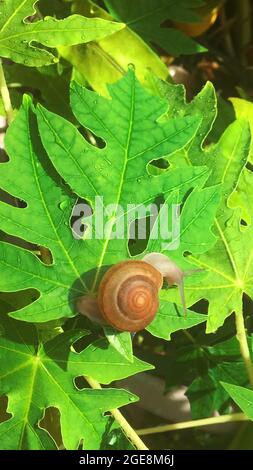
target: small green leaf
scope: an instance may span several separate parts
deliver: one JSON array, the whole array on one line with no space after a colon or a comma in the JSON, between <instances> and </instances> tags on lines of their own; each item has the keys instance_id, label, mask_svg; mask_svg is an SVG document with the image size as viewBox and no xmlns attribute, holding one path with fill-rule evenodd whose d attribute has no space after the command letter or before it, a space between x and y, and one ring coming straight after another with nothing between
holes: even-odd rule
<instances>
[{"instance_id":1,"label":"small green leaf","mask_svg":"<svg viewBox=\"0 0 253 470\"><path fill-rule=\"evenodd\" d=\"M105 339L101 339L96 341L88 346L85 350L79 353L74 353L69 356L68 363L68 371L74 375L87 375L104 384L108 384L115 380L118 380L143 371L153 369L153 366L134 357L132 363L119 352Z\"/></svg>"},{"instance_id":2,"label":"small green leaf","mask_svg":"<svg viewBox=\"0 0 253 470\"><path fill-rule=\"evenodd\" d=\"M241 409L250 420L253 420L253 391L240 386L231 384L229 383L221 382L221 384L227 392L235 402Z\"/></svg>"},{"instance_id":3,"label":"small green leaf","mask_svg":"<svg viewBox=\"0 0 253 470\"><path fill-rule=\"evenodd\" d=\"M73 15L60 20L47 16L43 20L35 21L28 21L27 18L35 14L34 4L37 0L2 0L0 8L0 55L22 64L29 66L40 66L53 63L58 60L53 54L42 48L35 46L34 42L38 43L50 48L83 43L104 37L122 29L125 25L99 19L90 19L77 15Z\"/></svg>"},{"instance_id":4,"label":"small green leaf","mask_svg":"<svg viewBox=\"0 0 253 470\"><path fill-rule=\"evenodd\" d=\"M170 340L171 334L177 331L182 329L184 330L192 327L198 324L205 322L207 318L205 315L196 313L188 309L186 315L183 308L171 302L162 299L162 295L161 293L160 304L159 309L154 320L146 329L153 335L163 339Z\"/></svg>"},{"instance_id":5,"label":"small green leaf","mask_svg":"<svg viewBox=\"0 0 253 470\"><path fill-rule=\"evenodd\" d=\"M106 337L110 344L123 356L131 362L133 362L132 340L130 333L126 332L122 332L118 331L111 327L107 326L103 327Z\"/></svg>"}]
</instances>

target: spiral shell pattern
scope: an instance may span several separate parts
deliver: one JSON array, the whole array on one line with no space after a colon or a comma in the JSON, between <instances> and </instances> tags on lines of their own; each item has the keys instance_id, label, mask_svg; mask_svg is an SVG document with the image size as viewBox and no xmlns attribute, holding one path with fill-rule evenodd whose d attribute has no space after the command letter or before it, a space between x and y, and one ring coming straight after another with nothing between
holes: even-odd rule
<instances>
[{"instance_id":1,"label":"spiral shell pattern","mask_svg":"<svg viewBox=\"0 0 253 470\"><path fill-rule=\"evenodd\" d=\"M121 331L125 331L136 332L146 327L154 318L158 310L159 304L158 291L162 287L163 279L162 274L149 264L143 261L138 261L128 260L115 265L108 270L100 283L98 295L98 302L101 313L104 318L106 323Z\"/></svg>"}]
</instances>

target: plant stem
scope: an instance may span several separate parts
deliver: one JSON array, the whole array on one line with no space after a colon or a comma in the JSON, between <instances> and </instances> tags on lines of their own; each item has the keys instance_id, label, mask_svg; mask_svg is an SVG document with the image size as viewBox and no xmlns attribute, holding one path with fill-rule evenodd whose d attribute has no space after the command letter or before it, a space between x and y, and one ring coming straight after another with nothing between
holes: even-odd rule
<instances>
[{"instance_id":1,"label":"plant stem","mask_svg":"<svg viewBox=\"0 0 253 470\"><path fill-rule=\"evenodd\" d=\"M5 109L8 126L11 123L14 117L10 96L5 77L1 58L0 59L0 92L2 97L4 109Z\"/></svg>"},{"instance_id":2,"label":"plant stem","mask_svg":"<svg viewBox=\"0 0 253 470\"><path fill-rule=\"evenodd\" d=\"M143 442L139 437L135 431L121 413L118 409L112 409L110 411L112 415L119 424L128 438L129 438L134 446L139 450L148 450L148 449ZM85 377L85 379L93 389L102 389L101 385L95 380L89 377Z\"/></svg>"},{"instance_id":3,"label":"plant stem","mask_svg":"<svg viewBox=\"0 0 253 470\"><path fill-rule=\"evenodd\" d=\"M155 434L170 431L180 430L184 429L216 424L233 422L240 421L247 421L249 418L243 413L235 413L233 414L214 417L195 420L187 421L179 423L172 424L153 427L141 429L136 431L139 435Z\"/></svg>"},{"instance_id":4,"label":"plant stem","mask_svg":"<svg viewBox=\"0 0 253 470\"><path fill-rule=\"evenodd\" d=\"M239 340L241 354L248 374L249 382L252 388L253 388L253 365L251 361L250 353L248 345L246 332L244 322L243 313L241 312L235 315L237 336L238 342Z\"/></svg>"}]
</instances>

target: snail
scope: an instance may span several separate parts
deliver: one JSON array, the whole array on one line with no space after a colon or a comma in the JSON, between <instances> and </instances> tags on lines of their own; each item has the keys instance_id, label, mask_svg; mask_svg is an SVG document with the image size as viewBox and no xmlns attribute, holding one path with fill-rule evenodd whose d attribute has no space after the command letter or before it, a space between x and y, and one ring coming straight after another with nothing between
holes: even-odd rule
<instances>
[{"instance_id":1,"label":"snail","mask_svg":"<svg viewBox=\"0 0 253 470\"><path fill-rule=\"evenodd\" d=\"M110 325L120 331L125 331L136 332L146 327L154 319L159 307L159 292L163 285L164 278L169 286L178 284L182 305L186 314L186 307L183 282L184 276L203 270L199 269L184 272L171 260L166 256L162 254L153 252L144 256L143 260L128 260L120 262L109 268L103 277L100 284L97 296L84 295L77 300L77 308L78 312L86 316L91 320L104 325Z\"/></svg>"}]
</instances>

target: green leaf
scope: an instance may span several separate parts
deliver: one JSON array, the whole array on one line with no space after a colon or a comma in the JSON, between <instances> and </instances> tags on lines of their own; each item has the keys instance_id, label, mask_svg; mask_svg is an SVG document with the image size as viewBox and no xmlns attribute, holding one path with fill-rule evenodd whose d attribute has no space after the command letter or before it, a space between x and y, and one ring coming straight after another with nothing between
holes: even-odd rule
<instances>
[{"instance_id":1,"label":"green leaf","mask_svg":"<svg viewBox=\"0 0 253 470\"><path fill-rule=\"evenodd\" d=\"M3 231L49 248L53 257L53 264L45 265L25 250L6 244L1 244L2 274L0 284L2 291L12 291L32 287L40 292L40 298L31 305L12 313L13 317L29 321L42 322L76 314L75 306L76 298L85 293L96 291L100 278L107 266L128 258L128 226L125 239L110 238L119 218L118 214L115 220L105 213L103 222L109 228L103 239L75 239L69 225L69 221L75 201L62 187L58 177L49 164L40 143L29 101L27 97L17 117L8 130L6 137L6 149L11 159L9 163L3 165L1 183L4 190L24 200L28 205L24 210L1 203L0 208L0 218ZM152 202L159 195L168 193L176 188L181 198L198 180L202 182L207 176L206 168L169 171L157 177L149 175L146 168L148 162L184 146L195 134L199 121L188 116L163 123L157 122L157 118L167 109L165 103L144 91L136 80L134 72L130 70L123 80L110 88L112 100L105 99L73 83L72 107L79 121L106 140L106 148L99 149L89 144L71 123L41 107L38 110L40 132L43 143L54 166L75 193L94 204L96 196L103 195L103 204L120 204L127 213L129 202L137 204ZM22 181L13 176L22 172ZM18 133L19 141L14 138Z\"/></svg>"},{"instance_id":2,"label":"green leaf","mask_svg":"<svg viewBox=\"0 0 253 470\"><path fill-rule=\"evenodd\" d=\"M253 420L253 391L242 387L237 385L234 385L229 383L221 382L221 384L224 388L229 394L235 402L241 409L250 420Z\"/></svg>"},{"instance_id":3,"label":"green leaf","mask_svg":"<svg viewBox=\"0 0 253 470\"><path fill-rule=\"evenodd\" d=\"M58 48L60 54L74 66L74 78L81 84L89 83L92 88L104 96L110 96L108 92L107 85L115 82L121 78L127 70L129 64L134 64L138 80L148 87L149 84L147 76L150 69L159 77L163 79L167 78L169 74L168 68L148 44L143 41L136 33L126 27L107 38L76 46ZM114 19L107 12L89 0L79 0L73 3L72 13L84 15L85 17L100 18L110 21Z\"/></svg>"},{"instance_id":4,"label":"green leaf","mask_svg":"<svg viewBox=\"0 0 253 470\"><path fill-rule=\"evenodd\" d=\"M230 102L231 101L234 108L235 112L237 118L243 118L249 120L250 125L251 129L251 132L253 132L253 103L244 99L238 98L230 98ZM250 162L253 163L253 143L252 141L249 159Z\"/></svg>"},{"instance_id":5,"label":"green leaf","mask_svg":"<svg viewBox=\"0 0 253 470\"><path fill-rule=\"evenodd\" d=\"M194 311L188 310L186 316L183 309L175 304L162 299L163 294L161 294L160 300L160 304L159 309L154 320L146 329L153 335L163 339L170 340L171 334L177 331L182 329L184 330L206 321L206 316L202 314L195 313Z\"/></svg>"},{"instance_id":6,"label":"green leaf","mask_svg":"<svg viewBox=\"0 0 253 470\"><path fill-rule=\"evenodd\" d=\"M203 348L203 356L206 361L206 367L202 368L202 372L196 373L196 377L188 388L187 393L191 406L193 418L203 418L211 416L216 411L224 411L229 401L229 395L221 385L221 381L229 381L235 384L247 385L248 379L245 367L241 357L239 344L237 339L234 337L230 339L211 347Z\"/></svg>"},{"instance_id":7,"label":"green leaf","mask_svg":"<svg viewBox=\"0 0 253 470\"><path fill-rule=\"evenodd\" d=\"M239 208L241 212L240 214L241 220L241 230L247 230L247 226L248 227L252 225L252 219L253 213L252 215L253 199L253 191L251 191L252 179L252 172L245 167L244 167L239 178L237 186L235 191L231 195L229 201L229 206L232 208Z\"/></svg>"},{"instance_id":8,"label":"green leaf","mask_svg":"<svg viewBox=\"0 0 253 470\"><path fill-rule=\"evenodd\" d=\"M160 252L166 255L185 271L194 269L193 265L197 256L203 253L209 253L216 240L212 228L214 217L220 201L220 188L216 186L211 186L207 188L195 188L188 197L183 205L180 218L180 232L174 238L174 249L169 251L166 243L153 235L160 223L166 215L167 208L166 204L162 207L152 229L146 252ZM170 333L175 331L193 326L207 320L205 316L189 311L189 315L178 318L178 309L181 313L181 308L182 302L177 289L169 289L161 291L160 297L163 299L162 309L154 322L156 336L169 339ZM186 294L187 305L191 305L194 303L188 300L188 290L195 292L196 287L203 278L203 284L205 285L207 274L205 270L201 272L184 278L184 290ZM176 192L171 195L164 201L171 207L171 203L177 204L179 200ZM176 302L176 307L171 301Z\"/></svg>"},{"instance_id":9,"label":"green leaf","mask_svg":"<svg viewBox=\"0 0 253 470\"><path fill-rule=\"evenodd\" d=\"M235 113L232 105L218 94L217 95L217 117L210 132L208 137L211 143L212 142L217 142L225 130L235 119Z\"/></svg>"},{"instance_id":10,"label":"green leaf","mask_svg":"<svg viewBox=\"0 0 253 470\"><path fill-rule=\"evenodd\" d=\"M126 215L130 214L129 202L137 204L150 204L161 194L168 204L184 202L181 219L181 236L179 248L174 251L172 256L181 263L182 269L190 265L182 255L187 251L201 253L209 249L215 241L211 227L219 199L218 187L198 188L196 184L203 185L209 175L205 167L169 170L157 176L148 175L147 164L151 161L185 146L193 139L199 124L199 118L192 119L190 115L160 122L158 118L165 113L167 107L164 101L148 94L137 82L133 71L129 70L124 79L109 88L112 99L108 100L76 84L72 86L72 108L79 122L106 141L106 145L102 150L90 145L71 123L39 106L37 112L41 137L45 148L56 170L77 195L89 201L94 209L97 195L103 195L103 204L121 204ZM76 299L85 293L96 292L102 275L107 267L119 261L129 258L128 245L129 219L125 228L124 239L110 238L123 213L115 213L115 219L105 212L103 221L108 227L106 235L97 239L84 236L75 240L69 226L69 221L75 201L66 191L48 162L40 143L29 99L25 98L24 103L16 119L9 129L6 138L6 148L11 160L6 166L2 179L3 189L24 200L28 205L24 210L4 204L0 204L0 216L3 229L8 233L49 248L53 257L53 264L45 265L32 254L15 246L4 244L0 245L3 275L0 284L2 291L17 291L21 289L33 288L39 291L39 297L33 303L11 313L14 318L37 322L42 322L76 315ZM170 333L184 327L189 327L204 321L204 317L191 313L187 321L171 317L171 304L165 302L156 323L152 326L155 335L168 338ZM132 358L128 335L120 335L121 342L114 338L109 339L120 353L128 360ZM148 251L161 251L161 240L150 240ZM18 179L13 181L13 176L21 171L23 176L22 182ZM162 218L166 206L162 206L157 222ZM189 282L194 284L201 273ZM18 143L14 137L18 133L20 138Z\"/></svg>"},{"instance_id":11,"label":"green leaf","mask_svg":"<svg viewBox=\"0 0 253 470\"><path fill-rule=\"evenodd\" d=\"M77 15L70 16L61 20L57 20L52 17L46 17L42 20L36 21L28 21L27 17L30 17L36 13L34 6L37 0L4 0L1 2L0 31L0 55L22 64L29 66L40 66L53 63L58 60L55 56L44 48L39 47L33 43L38 43L49 48L54 48L58 46L65 46L83 43L104 37L122 29L125 25L99 19L93 19L87 18Z\"/></svg>"},{"instance_id":12,"label":"green leaf","mask_svg":"<svg viewBox=\"0 0 253 470\"><path fill-rule=\"evenodd\" d=\"M252 238L250 226L242 228L241 221L241 209L229 209L230 202L229 197L235 189L247 159L249 153L251 136L249 126L243 121L237 121L226 130L217 146L207 154L214 169L211 182L223 180L223 200L215 223L218 240L214 248L206 255L194 259L198 266L207 270L208 274L205 280L197 285L198 292L188 292L191 304L201 297L209 300L209 314L207 326L207 332L214 332L232 312L239 313L242 309L242 296L244 292L251 297L253 296L251 277L252 279ZM250 198L252 184L247 188Z\"/></svg>"},{"instance_id":13,"label":"green leaf","mask_svg":"<svg viewBox=\"0 0 253 470\"><path fill-rule=\"evenodd\" d=\"M132 363L119 352L105 339L101 339L96 341L88 346L85 350L80 353L69 356L68 363L68 370L74 375L87 375L104 384L108 384L113 381L118 380L143 371L153 369L153 366L134 357Z\"/></svg>"},{"instance_id":14,"label":"green leaf","mask_svg":"<svg viewBox=\"0 0 253 470\"><path fill-rule=\"evenodd\" d=\"M4 63L4 71L13 107L17 109L21 106L24 87L25 88L29 87L29 92L34 98L34 102L39 101L50 110L58 113L71 121L76 122L70 108L69 99L69 83L71 76L71 68L69 67L60 73L59 72L59 64L51 65L39 68L31 67L27 67L20 64L10 64Z\"/></svg>"},{"instance_id":15,"label":"green leaf","mask_svg":"<svg viewBox=\"0 0 253 470\"><path fill-rule=\"evenodd\" d=\"M135 0L105 0L105 3L113 17L126 23L126 25L142 37L146 41L157 45L173 56L183 54L191 54L205 51L206 49L180 31L169 27L164 27L165 20L172 20L184 22L196 22L200 21L200 16L192 9L204 3L197 0L193 1L180 0L176 2L172 0L159 0L159 7L156 0L151 0L148 2L144 0L135 1Z\"/></svg>"},{"instance_id":16,"label":"green leaf","mask_svg":"<svg viewBox=\"0 0 253 470\"><path fill-rule=\"evenodd\" d=\"M207 136L216 114L215 103L215 97L211 93L211 85L207 84L202 91L191 103L186 104L182 88L160 83L160 94L166 94L167 99L172 98L172 106L170 112L177 107L177 112L184 115L190 108L192 114L198 116L205 104L206 109L204 118L195 139L182 151L169 158L174 167L196 166L200 164L209 166L212 171L207 184L212 185L222 183L222 200L215 221L215 233L217 241L213 248L206 253L188 256L188 260L206 272L206 276L196 278L197 282L192 286L185 285L187 305L189 307L201 299L206 299L209 303L207 327L207 332L215 332L232 312L240 312L242 308L242 296L244 292L252 298L252 239L250 225L246 227L241 225L241 208L236 208L234 199L239 182L241 180L240 191L247 192L247 201L252 200L252 174L247 176L248 186L244 185L241 179L249 154L251 142L251 135L248 122L243 119L237 120L226 129L217 143L203 148L203 143ZM178 297L170 290L167 299L178 303ZM247 221L249 220L252 209L247 207Z\"/></svg>"},{"instance_id":17,"label":"green leaf","mask_svg":"<svg viewBox=\"0 0 253 470\"><path fill-rule=\"evenodd\" d=\"M168 102L168 118L175 116L196 115L201 119L201 123L196 134L196 137L190 143L184 151L175 153L170 160L171 163L176 166L189 165L189 164L198 165L203 164L203 162L208 163L208 158L205 157L204 149L203 148L217 115L217 100L215 90L211 82L207 82L200 92L190 102L186 102L186 96L185 87L182 85L175 85L164 82L153 77L153 85L159 96L166 98Z\"/></svg>"},{"instance_id":18,"label":"green leaf","mask_svg":"<svg viewBox=\"0 0 253 470\"><path fill-rule=\"evenodd\" d=\"M1 375L0 393L8 396L8 412L12 414L11 418L0 424L1 449L23 449L28 450L50 448L48 444L49 438L44 430L39 427L39 422L43 416L45 409L51 406L58 408L60 415L61 434L64 446L68 449L76 449L82 440L85 449L99 449L109 418L103 416L104 412L115 407L119 407L136 400L136 396L123 390L117 389L96 390L86 389L78 390L73 381L76 376L82 373L85 359L85 351L78 354L70 349L72 343L80 336L80 332L71 331L61 334L44 344L39 344L36 332L33 326L2 317L1 322L2 333L0 337ZM108 359L104 358L104 372ZM79 367L75 361L77 356L79 360ZM82 336L88 333L81 331Z\"/></svg>"},{"instance_id":19,"label":"green leaf","mask_svg":"<svg viewBox=\"0 0 253 470\"><path fill-rule=\"evenodd\" d=\"M106 327L103 327L106 337L110 344L123 356L128 360L133 363L132 339L130 333L126 332L122 332L115 330L115 329L108 326L104 326Z\"/></svg>"}]
</instances>

